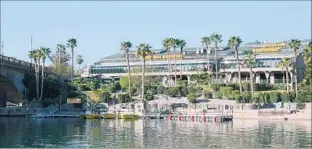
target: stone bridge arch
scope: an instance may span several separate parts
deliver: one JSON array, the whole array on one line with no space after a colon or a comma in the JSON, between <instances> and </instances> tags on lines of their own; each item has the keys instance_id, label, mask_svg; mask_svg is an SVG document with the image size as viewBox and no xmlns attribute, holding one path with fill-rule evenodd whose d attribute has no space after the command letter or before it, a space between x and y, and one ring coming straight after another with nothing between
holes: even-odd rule
<instances>
[{"instance_id":1,"label":"stone bridge arch","mask_svg":"<svg viewBox=\"0 0 312 149\"><path fill-rule=\"evenodd\" d=\"M21 98L19 92L17 88L9 79L9 78L1 74L0 75L0 107L4 107L6 106L6 102L10 102L12 103L19 104L21 102Z\"/></svg>"}]
</instances>

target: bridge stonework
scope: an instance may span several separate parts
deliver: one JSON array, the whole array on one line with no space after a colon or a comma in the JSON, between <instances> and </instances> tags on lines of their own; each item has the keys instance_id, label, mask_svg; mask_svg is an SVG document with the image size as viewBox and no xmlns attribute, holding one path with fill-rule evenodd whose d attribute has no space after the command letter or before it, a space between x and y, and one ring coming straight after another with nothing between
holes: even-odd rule
<instances>
[{"instance_id":1,"label":"bridge stonework","mask_svg":"<svg viewBox=\"0 0 312 149\"><path fill-rule=\"evenodd\" d=\"M23 61L13 58L0 55L0 85L1 89L0 94L0 107L2 107L6 106L6 102L10 102L15 104L19 104L22 100L22 98L24 94L24 89L25 89L23 84L22 81L24 78L25 72L29 72L33 71L33 66L31 63Z\"/></svg>"}]
</instances>

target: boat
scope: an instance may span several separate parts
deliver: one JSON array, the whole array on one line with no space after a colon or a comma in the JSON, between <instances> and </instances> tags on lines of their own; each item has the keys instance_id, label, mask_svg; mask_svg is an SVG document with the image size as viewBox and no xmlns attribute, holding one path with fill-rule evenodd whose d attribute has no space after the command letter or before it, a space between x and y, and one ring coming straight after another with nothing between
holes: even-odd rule
<instances>
[{"instance_id":1,"label":"boat","mask_svg":"<svg viewBox=\"0 0 312 149\"><path fill-rule=\"evenodd\" d=\"M103 119L115 119L116 118L116 114L110 113L106 113L108 114L103 114L101 115Z\"/></svg>"},{"instance_id":2,"label":"boat","mask_svg":"<svg viewBox=\"0 0 312 149\"><path fill-rule=\"evenodd\" d=\"M140 119L140 116L135 114L120 114L119 117L119 119L129 119L133 120Z\"/></svg>"}]
</instances>

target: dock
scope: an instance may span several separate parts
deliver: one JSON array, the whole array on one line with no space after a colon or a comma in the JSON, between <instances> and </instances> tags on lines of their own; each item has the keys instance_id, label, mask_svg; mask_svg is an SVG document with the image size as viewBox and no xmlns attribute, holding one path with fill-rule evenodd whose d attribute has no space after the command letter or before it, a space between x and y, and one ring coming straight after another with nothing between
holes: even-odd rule
<instances>
[{"instance_id":1,"label":"dock","mask_svg":"<svg viewBox=\"0 0 312 149\"><path fill-rule=\"evenodd\" d=\"M189 115L175 114L171 115L167 114L161 115L163 114L147 114L142 116L142 119L167 119L173 121L189 121L212 122L225 122L234 120L232 115L203 115L205 114L197 115Z\"/></svg>"}]
</instances>

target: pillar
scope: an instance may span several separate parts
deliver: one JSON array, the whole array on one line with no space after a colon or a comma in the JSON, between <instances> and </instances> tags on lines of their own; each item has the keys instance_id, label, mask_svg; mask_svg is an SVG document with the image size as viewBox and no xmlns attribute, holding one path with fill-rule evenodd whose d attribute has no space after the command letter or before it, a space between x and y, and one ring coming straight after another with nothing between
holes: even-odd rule
<instances>
[{"instance_id":1,"label":"pillar","mask_svg":"<svg viewBox=\"0 0 312 149\"><path fill-rule=\"evenodd\" d=\"M274 84L275 83L275 79L274 72L270 72L270 84Z\"/></svg>"},{"instance_id":2,"label":"pillar","mask_svg":"<svg viewBox=\"0 0 312 149\"><path fill-rule=\"evenodd\" d=\"M233 78L233 82L237 83L239 81L238 78L238 72L236 72L232 75L234 75Z\"/></svg>"},{"instance_id":3,"label":"pillar","mask_svg":"<svg viewBox=\"0 0 312 149\"><path fill-rule=\"evenodd\" d=\"M255 80L256 83L260 83L260 74L259 74L255 72L255 78L256 82Z\"/></svg>"},{"instance_id":4,"label":"pillar","mask_svg":"<svg viewBox=\"0 0 312 149\"><path fill-rule=\"evenodd\" d=\"M269 83L269 79L270 73L269 72L265 72L265 78L266 76L267 83Z\"/></svg>"}]
</instances>

